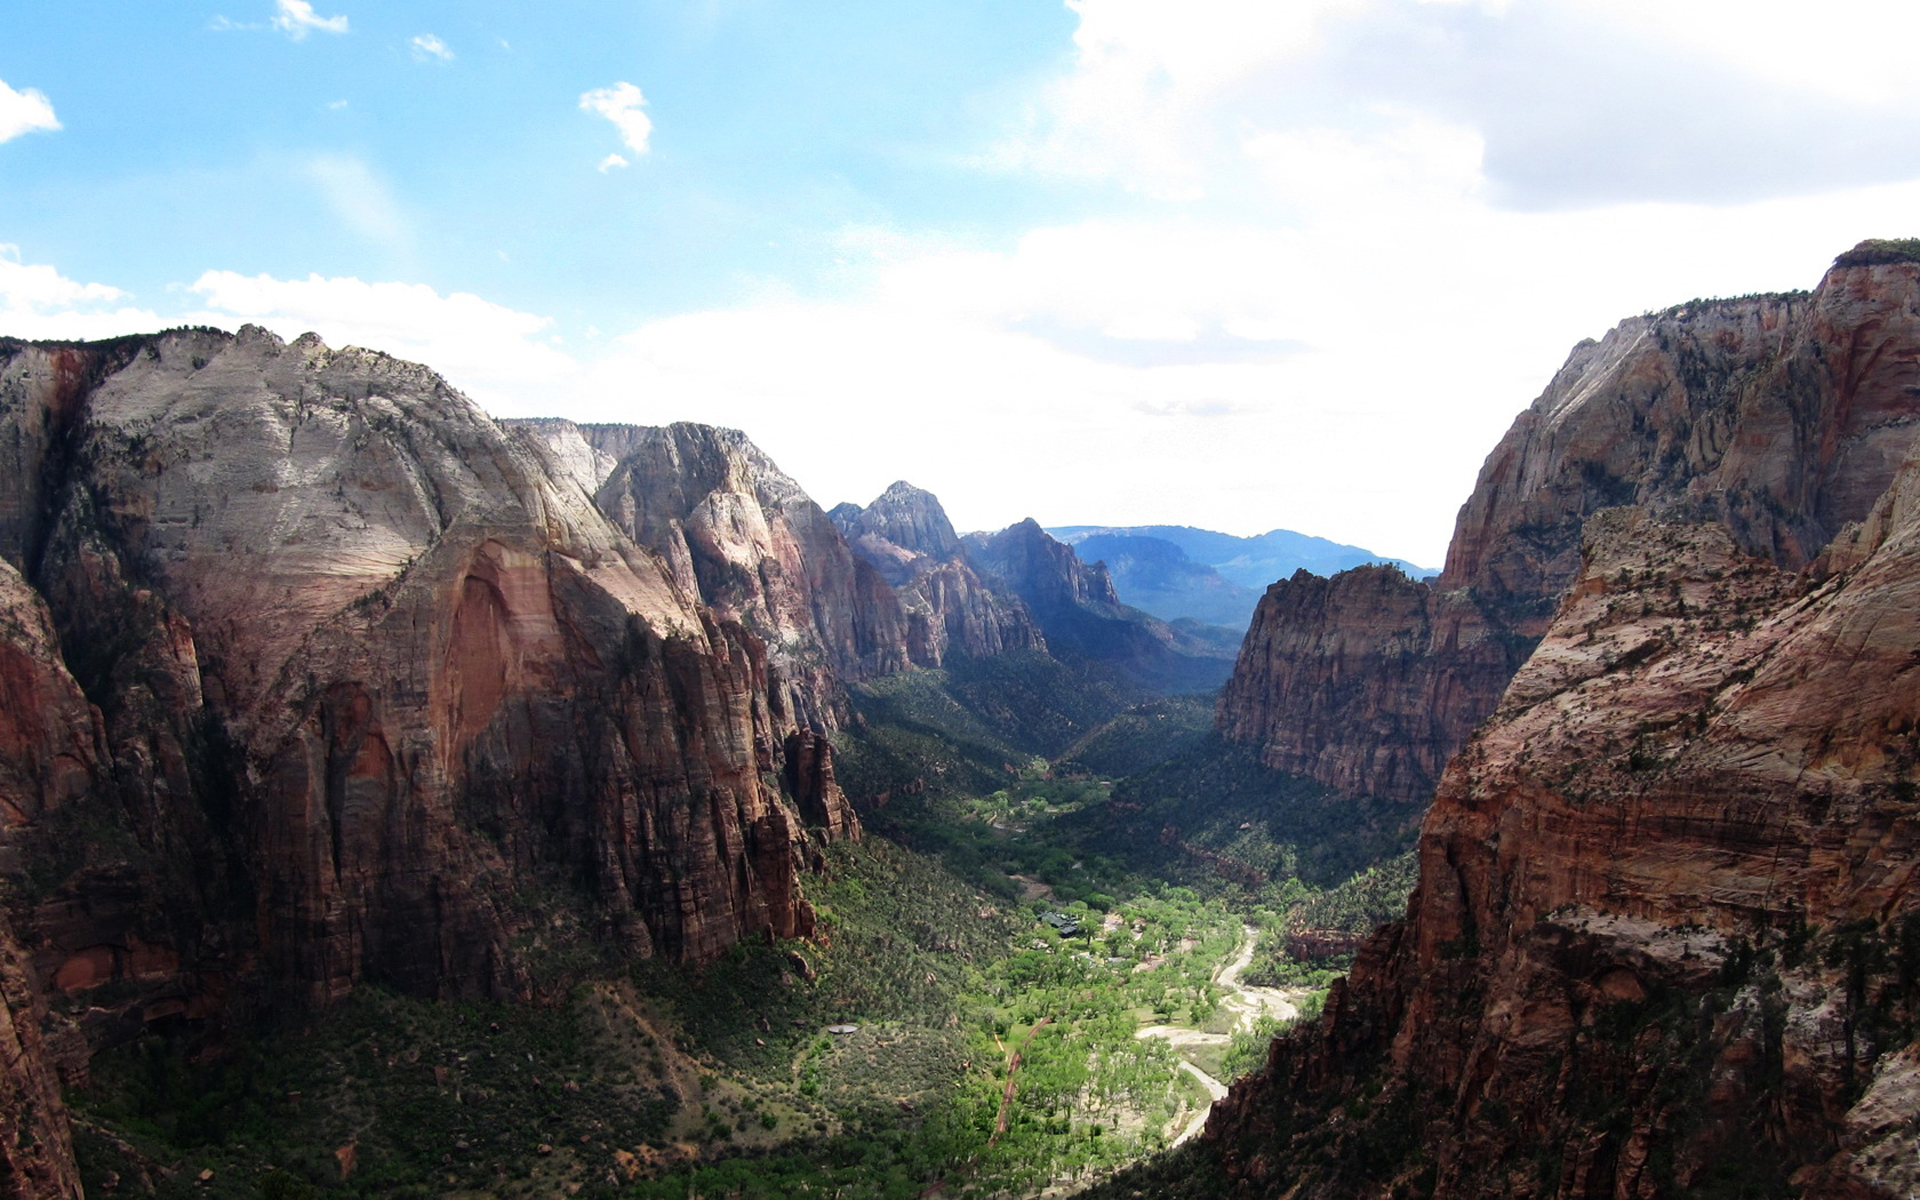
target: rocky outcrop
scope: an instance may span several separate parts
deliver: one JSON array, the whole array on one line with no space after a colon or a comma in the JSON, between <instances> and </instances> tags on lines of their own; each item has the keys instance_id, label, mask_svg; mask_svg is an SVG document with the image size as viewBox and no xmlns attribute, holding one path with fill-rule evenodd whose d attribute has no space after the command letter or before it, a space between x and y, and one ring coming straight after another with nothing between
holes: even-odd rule
<instances>
[{"instance_id":1,"label":"rocky outcrop","mask_svg":"<svg viewBox=\"0 0 1920 1200\"><path fill-rule=\"evenodd\" d=\"M46 1005L4 916L0 914L0 1194L14 1200L76 1200L83 1195L75 1162L59 1076L43 1040L42 1027L47 1019Z\"/></svg>"},{"instance_id":2,"label":"rocky outcrop","mask_svg":"<svg viewBox=\"0 0 1920 1200\"><path fill-rule=\"evenodd\" d=\"M1920 1185L1915 1038L1920 1028L1920 700L1920 462L1911 386L1920 344L1911 325L1920 266L1838 266L1814 296L1674 310L1582 351L1490 466L1464 516L1449 571L1473 577L1488 619L1525 632L1541 586L1572 572L1541 638L1491 715L1447 766L1420 835L1420 880L1405 920L1373 936L1315 1027L1275 1043L1265 1073L1234 1086L1171 1194L1313 1197L1631 1197L1767 1195L1893 1199ZM1640 398L1696 404L1625 424L1632 379L1662 381ZM1562 539L1576 526L1583 541L1571 567ZM1643 504L1598 508L1606 493Z\"/></svg>"},{"instance_id":3,"label":"rocky outcrop","mask_svg":"<svg viewBox=\"0 0 1920 1200\"><path fill-rule=\"evenodd\" d=\"M1260 746L1265 762L1339 787L1418 803L1431 794L1439 764L1492 709L1579 569L1582 530L1589 515L1613 505L1634 504L1680 519L1719 522L1742 549L1792 569L1803 565L1847 523L1861 519L1894 474L1920 419L1920 264L1836 266L1814 293L1698 302L1624 322L1599 342L1584 342L1492 453L1459 516L1444 573L1430 588L1407 583L1392 604L1381 604L1378 578L1337 576L1333 589L1373 608L1376 618L1344 617L1296 580L1275 585L1258 609L1218 717L1223 735ZM1410 691L1432 698L1402 739L1373 720L1375 696L1385 698L1395 725L1406 710L1394 698Z\"/></svg>"},{"instance_id":4,"label":"rocky outcrop","mask_svg":"<svg viewBox=\"0 0 1920 1200\"><path fill-rule=\"evenodd\" d=\"M24 467L2 479L0 682L9 695L0 748L15 926L41 984L66 995L94 1043L155 1020L205 1018L248 995L324 1002L367 980L426 995L525 995L543 985L542 946L567 935L635 953L703 961L746 935L805 936L813 916L800 890L810 838L858 832L822 751L769 684L769 650L750 629L697 603L662 559L616 531L581 491L424 368L356 349L331 351L311 335L289 345L251 327L237 335L191 330L100 346L0 345L0 430Z\"/></svg>"},{"instance_id":5,"label":"rocky outcrop","mask_svg":"<svg viewBox=\"0 0 1920 1200\"><path fill-rule=\"evenodd\" d=\"M1211 566L1193 560L1178 543L1169 539L1127 532L1101 530L1066 540L1083 560L1104 563L1118 593L1127 604L1169 621L1187 618L1237 632L1245 630L1261 592L1229 581Z\"/></svg>"},{"instance_id":6,"label":"rocky outcrop","mask_svg":"<svg viewBox=\"0 0 1920 1200\"><path fill-rule=\"evenodd\" d=\"M1216 727L1228 740L1259 745L1264 766L1308 777L1353 794L1374 795L1410 805L1425 803L1447 760L1486 715L1486 696L1498 695L1530 645L1491 622L1467 596L1409 579L1392 565L1356 567L1327 579L1301 571L1269 588L1219 704Z\"/></svg>"},{"instance_id":7,"label":"rocky outcrop","mask_svg":"<svg viewBox=\"0 0 1920 1200\"><path fill-rule=\"evenodd\" d=\"M1056 657L1103 663L1158 691L1206 690L1219 685L1228 672L1219 647L1120 603L1104 565L1083 563L1071 547L1054 539L1031 518L994 534L968 534L964 541L969 558L988 580L1024 603Z\"/></svg>"},{"instance_id":8,"label":"rocky outcrop","mask_svg":"<svg viewBox=\"0 0 1920 1200\"><path fill-rule=\"evenodd\" d=\"M961 541L936 496L905 481L897 481L866 507L844 503L834 508L829 515L855 548L882 570L893 584L905 583L913 576L915 564L925 561L948 562L962 555Z\"/></svg>"},{"instance_id":9,"label":"rocky outcrop","mask_svg":"<svg viewBox=\"0 0 1920 1200\"><path fill-rule=\"evenodd\" d=\"M1456 1197L1759 1195L1910 1196L1920 1165L1913 1137L1913 1036L1920 1031L1920 802L1916 801L1920 683L1912 669L1920 618L1920 461L1909 467L1866 527L1843 536L1829 577L1787 571L1741 548L1723 524L1668 524L1632 508L1591 519L1583 570L1538 650L1512 682L1495 716L1449 767L1421 835L1420 882L1406 922L1375 935L1317 1029L1276 1045L1266 1076L1239 1085L1208 1127L1215 1165L1232 1195L1387 1196L1400 1186Z\"/></svg>"},{"instance_id":10,"label":"rocky outcrop","mask_svg":"<svg viewBox=\"0 0 1920 1200\"><path fill-rule=\"evenodd\" d=\"M1046 642L1021 600L988 583L974 567L938 500L930 493L899 480L867 507L840 504L829 514L857 554L881 573L894 587L907 618L907 652L916 666L939 667L954 655L981 659L1017 650L1045 650Z\"/></svg>"},{"instance_id":11,"label":"rocky outcrop","mask_svg":"<svg viewBox=\"0 0 1920 1200\"><path fill-rule=\"evenodd\" d=\"M593 442L619 453L617 463L593 496L598 506L629 538L660 553L677 583L724 619L740 622L766 644L774 691L802 724L821 730L836 728L845 716L840 684L892 674L910 666L904 613L892 591L872 566L852 553L840 532L803 490L738 431L682 422L668 427L590 427Z\"/></svg>"}]
</instances>

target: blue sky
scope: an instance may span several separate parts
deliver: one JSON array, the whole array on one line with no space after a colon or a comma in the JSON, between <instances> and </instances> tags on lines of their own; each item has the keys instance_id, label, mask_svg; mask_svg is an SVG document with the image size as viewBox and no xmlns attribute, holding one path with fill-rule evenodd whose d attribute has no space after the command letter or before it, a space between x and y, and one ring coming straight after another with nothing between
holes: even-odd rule
<instances>
[{"instance_id":1,"label":"blue sky","mask_svg":"<svg viewBox=\"0 0 1920 1200\"><path fill-rule=\"evenodd\" d=\"M1185 522L1242 533L1292 527L1434 564L1482 457L1576 342L1631 314L1698 296L1812 286L1833 255L1863 237L1920 233L1920 86L1900 53L1920 32L1909 6L1845 0L1813 8L1764 0L1034 0L500 4L251 0L12 5L0 43L0 334L94 337L191 321L319 334L428 361L492 412L633 421L704 420L743 427L824 504L870 498L900 476L940 493L960 525Z\"/></svg>"}]
</instances>

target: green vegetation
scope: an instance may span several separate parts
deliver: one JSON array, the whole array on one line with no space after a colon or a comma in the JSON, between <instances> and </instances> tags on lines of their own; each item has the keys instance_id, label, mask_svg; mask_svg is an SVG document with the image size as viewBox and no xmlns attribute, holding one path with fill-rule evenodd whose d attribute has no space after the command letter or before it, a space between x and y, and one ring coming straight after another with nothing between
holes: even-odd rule
<instances>
[{"instance_id":1,"label":"green vegetation","mask_svg":"<svg viewBox=\"0 0 1920 1200\"><path fill-rule=\"evenodd\" d=\"M1284 981L1307 1016L1315 1015L1332 964L1285 960L1284 931L1306 927L1361 931L1403 906L1411 856L1371 871L1372 858L1406 846L1408 813L1341 799L1210 739L1211 696L1150 697L1040 656L1014 656L882 679L856 691L860 733L838 740L840 778L861 807L869 838L825 849L825 871L806 883L820 926L811 942L741 945L699 969L592 956L547 963L569 949L520 948L557 996L568 979L586 979L554 1007L436 1003L364 988L304 1026L268 1030L213 1054L185 1039L151 1035L97 1058L94 1085L74 1098L89 1189L200 1196L439 1195L635 1197L836 1195L844 1198L1014 1196L1104 1177L1167 1146L1209 1101L1182 1061L1221 1081L1264 1064L1280 1005L1243 994L1243 983ZM1251 926L1264 936L1241 984L1225 973Z\"/></svg>"},{"instance_id":2,"label":"green vegetation","mask_svg":"<svg viewBox=\"0 0 1920 1200\"><path fill-rule=\"evenodd\" d=\"M1027 1194L1053 1183L1099 1176L1161 1148L1205 1102L1164 1040L1135 1036L1142 1025L1218 1023L1223 990L1214 979L1239 942L1240 918L1183 887L1140 892L1103 915L1080 902L1065 906L1084 921L1080 936L1065 939L1035 916L1045 905L997 904L927 859L878 840L830 849L830 874L812 889L823 927L816 942L741 946L700 972L643 962L629 978L582 985L560 1007L435 1003L363 988L306 1027L278 1029L204 1060L188 1042L151 1035L96 1059L94 1086L75 1097L89 1189L146 1181L161 1195L428 1195L454 1191L508 1197L562 1194L639 1196L836 1194L854 1198L915 1195L944 1180L949 1196ZM1235 1061L1255 1062L1270 1026L1233 1042Z\"/></svg>"},{"instance_id":3,"label":"green vegetation","mask_svg":"<svg viewBox=\"0 0 1920 1200\"><path fill-rule=\"evenodd\" d=\"M1920 238L1905 238L1901 239L1866 239L1837 257L1834 263L1835 267L1848 267L1882 265L1911 262L1920 262Z\"/></svg>"}]
</instances>

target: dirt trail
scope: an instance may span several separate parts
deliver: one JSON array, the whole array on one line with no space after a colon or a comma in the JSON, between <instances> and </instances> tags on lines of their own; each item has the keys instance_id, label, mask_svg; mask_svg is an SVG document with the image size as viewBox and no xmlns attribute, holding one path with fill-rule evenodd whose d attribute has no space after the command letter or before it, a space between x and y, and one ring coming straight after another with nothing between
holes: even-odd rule
<instances>
[{"instance_id":1,"label":"dirt trail","mask_svg":"<svg viewBox=\"0 0 1920 1200\"><path fill-rule=\"evenodd\" d=\"M1282 1020L1296 1019L1300 1013L1292 997L1286 990L1240 984L1239 977L1250 965L1259 934L1253 926L1243 924L1242 943L1236 956L1214 973L1214 982L1227 991L1220 1007L1233 1015L1234 1031L1250 1031L1261 1017L1271 1015ZM1227 1085L1183 1058L1179 1066L1200 1082L1210 1096L1209 1105L1200 1109L1171 1144L1176 1147L1196 1135L1203 1128L1213 1103L1227 1095ZM1162 1037L1173 1046L1216 1045L1230 1041L1231 1033L1213 1033L1185 1026L1154 1025L1136 1031L1136 1038Z\"/></svg>"}]
</instances>

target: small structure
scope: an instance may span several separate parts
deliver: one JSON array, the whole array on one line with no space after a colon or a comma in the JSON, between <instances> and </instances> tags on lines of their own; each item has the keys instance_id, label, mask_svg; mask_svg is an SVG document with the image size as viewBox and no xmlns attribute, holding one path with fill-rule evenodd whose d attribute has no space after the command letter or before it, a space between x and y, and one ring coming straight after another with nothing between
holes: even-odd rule
<instances>
[{"instance_id":1,"label":"small structure","mask_svg":"<svg viewBox=\"0 0 1920 1200\"><path fill-rule=\"evenodd\" d=\"M1081 925L1077 918L1069 914L1055 911L1041 913L1039 919L1053 928L1063 937L1075 937L1081 932Z\"/></svg>"},{"instance_id":2,"label":"small structure","mask_svg":"<svg viewBox=\"0 0 1920 1200\"><path fill-rule=\"evenodd\" d=\"M838 1024L827 1027L827 1032L836 1035L847 1035L857 1032L859 1027L853 1024Z\"/></svg>"}]
</instances>

